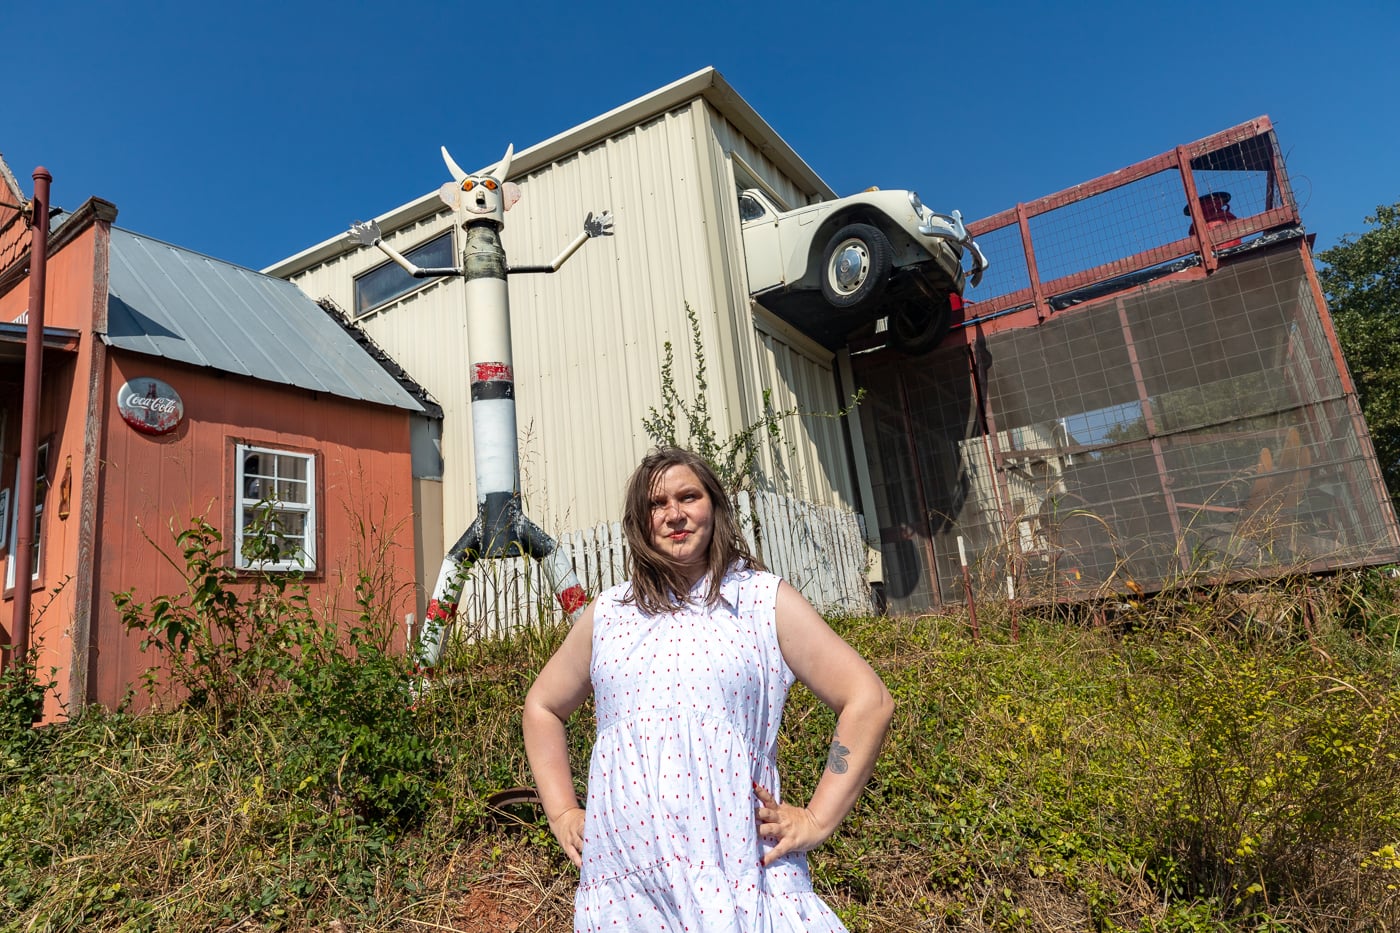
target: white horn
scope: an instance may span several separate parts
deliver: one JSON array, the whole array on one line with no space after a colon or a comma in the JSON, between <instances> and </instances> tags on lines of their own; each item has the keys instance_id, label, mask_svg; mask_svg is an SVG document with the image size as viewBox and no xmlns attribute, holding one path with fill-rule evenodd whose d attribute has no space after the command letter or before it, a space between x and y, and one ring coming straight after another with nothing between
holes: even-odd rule
<instances>
[{"instance_id":1,"label":"white horn","mask_svg":"<svg viewBox=\"0 0 1400 933\"><path fill-rule=\"evenodd\" d=\"M445 162L451 174L456 182L460 183L467 177L467 173L463 171L453 159L444 145L441 150Z\"/></svg>"},{"instance_id":2,"label":"white horn","mask_svg":"<svg viewBox=\"0 0 1400 933\"><path fill-rule=\"evenodd\" d=\"M506 152L502 160L498 164L490 173L500 181L504 182L508 175L513 155L513 144L508 144Z\"/></svg>"}]
</instances>

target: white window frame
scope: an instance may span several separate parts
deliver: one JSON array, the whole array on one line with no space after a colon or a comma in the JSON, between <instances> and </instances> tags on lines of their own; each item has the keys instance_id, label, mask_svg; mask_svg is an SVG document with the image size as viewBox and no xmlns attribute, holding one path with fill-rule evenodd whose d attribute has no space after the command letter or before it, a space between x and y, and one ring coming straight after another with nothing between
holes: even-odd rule
<instances>
[{"instance_id":1,"label":"white window frame","mask_svg":"<svg viewBox=\"0 0 1400 933\"><path fill-rule=\"evenodd\" d=\"M40 495L39 487L47 487L48 455L51 447L46 440L36 450L36 486L33 517L33 540L31 558L31 585L41 579L42 539L42 519L47 495ZM7 504L10 515L10 524L4 588L12 591L16 584L16 569L15 553L18 547L18 511L19 468L17 463L11 501Z\"/></svg>"},{"instance_id":2,"label":"white window frame","mask_svg":"<svg viewBox=\"0 0 1400 933\"><path fill-rule=\"evenodd\" d=\"M234 526L236 530L233 551L235 568L245 570L297 571L310 572L317 570L316 542L319 529L317 523L317 467L316 454L238 442L235 446ZM304 516L304 535L301 551L278 561L255 561L244 556L244 542L247 529L245 517L249 510L256 509L265 499L271 503L274 511ZM245 466L249 454L264 454L275 458L287 458L306 462L305 478L278 476L276 459L272 461L274 473L245 475ZM254 488L248 479L270 478L280 482L305 483L306 502L289 502L265 496L263 488Z\"/></svg>"}]
</instances>

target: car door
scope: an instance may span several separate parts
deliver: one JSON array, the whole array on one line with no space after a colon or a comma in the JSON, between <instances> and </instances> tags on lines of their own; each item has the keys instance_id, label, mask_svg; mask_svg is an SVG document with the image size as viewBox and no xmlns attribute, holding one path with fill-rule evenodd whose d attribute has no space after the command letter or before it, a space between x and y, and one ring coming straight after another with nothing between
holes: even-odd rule
<instances>
[{"instance_id":1,"label":"car door","mask_svg":"<svg viewBox=\"0 0 1400 933\"><path fill-rule=\"evenodd\" d=\"M746 270L750 294L755 295L785 286L785 280L779 240L778 213L772 204L755 191L747 190L739 195L739 204Z\"/></svg>"}]
</instances>

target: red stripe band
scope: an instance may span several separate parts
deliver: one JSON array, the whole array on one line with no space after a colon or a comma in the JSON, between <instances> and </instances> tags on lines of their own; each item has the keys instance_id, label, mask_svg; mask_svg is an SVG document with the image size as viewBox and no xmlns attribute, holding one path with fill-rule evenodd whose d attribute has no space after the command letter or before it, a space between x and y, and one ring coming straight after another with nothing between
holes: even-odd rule
<instances>
[{"instance_id":1,"label":"red stripe band","mask_svg":"<svg viewBox=\"0 0 1400 933\"><path fill-rule=\"evenodd\" d=\"M558 595L558 600L561 606L566 612L571 614L586 605L587 597L581 585L573 585Z\"/></svg>"},{"instance_id":2,"label":"red stripe band","mask_svg":"<svg viewBox=\"0 0 1400 933\"><path fill-rule=\"evenodd\" d=\"M456 611L456 604L449 602L441 602L434 598L429 604L426 615L429 621L449 620Z\"/></svg>"},{"instance_id":3,"label":"red stripe band","mask_svg":"<svg viewBox=\"0 0 1400 933\"><path fill-rule=\"evenodd\" d=\"M510 365L500 362L474 363L473 370L473 382L502 381L513 381L513 371Z\"/></svg>"}]
</instances>

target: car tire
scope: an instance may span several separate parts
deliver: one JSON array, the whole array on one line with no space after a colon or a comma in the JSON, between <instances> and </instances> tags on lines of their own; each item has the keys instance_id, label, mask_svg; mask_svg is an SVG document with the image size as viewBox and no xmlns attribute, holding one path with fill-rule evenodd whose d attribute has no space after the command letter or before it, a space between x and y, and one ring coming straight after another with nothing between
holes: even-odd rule
<instances>
[{"instance_id":1,"label":"car tire","mask_svg":"<svg viewBox=\"0 0 1400 933\"><path fill-rule=\"evenodd\" d=\"M827 302L835 308L856 309L873 304L887 284L892 264L892 249L887 238L879 228L866 224L851 224L840 229L830 238L822 254L821 291Z\"/></svg>"},{"instance_id":2,"label":"car tire","mask_svg":"<svg viewBox=\"0 0 1400 933\"><path fill-rule=\"evenodd\" d=\"M931 301L927 299L913 299L903 302L891 311L888 320L889 346L905 355L920 355L934 350L948 333L952 320L951 304L946 298L941 301Z\"/></svg>"}]
</instances>

